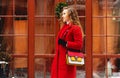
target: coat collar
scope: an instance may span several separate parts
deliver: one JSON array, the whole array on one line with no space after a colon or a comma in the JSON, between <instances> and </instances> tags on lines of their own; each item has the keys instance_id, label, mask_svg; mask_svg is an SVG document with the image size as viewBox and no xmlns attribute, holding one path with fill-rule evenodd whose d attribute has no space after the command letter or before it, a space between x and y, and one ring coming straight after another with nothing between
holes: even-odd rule
<instances>
[{"instance_id":1,"label":"coat collar","mask_svg":"<svg viewBox=\"0 0 120 78\"><path fill-rule=\"evenodd\" d=\"M65 22L65 26L72 26L74 24L72 22L68 24L66 23Z\"/></svg>"}]
</instances>

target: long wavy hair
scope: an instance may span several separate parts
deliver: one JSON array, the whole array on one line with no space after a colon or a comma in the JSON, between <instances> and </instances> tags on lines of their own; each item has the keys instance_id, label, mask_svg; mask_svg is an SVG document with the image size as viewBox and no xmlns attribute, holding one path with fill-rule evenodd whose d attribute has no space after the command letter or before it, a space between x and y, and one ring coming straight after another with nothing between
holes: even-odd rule
<instances>
[{"instance_id":1,"label":"long wavy hair","mask_svg":"<svg viewBox=\"0 0 120 78\"><path fill-rule=\"evenodd\" d=\"M83 29L80 23L80 22L77 11L72 7L66 6L68 7L64 7L63 10L68 10L68 13L70 17L70 21L75 25L79 26L80 27L82 32L82 36L84 37L84 34ZM66 23L64 22L63 21L62 14L61 12L60 20L60 24L63 25Z\"/></svg>"}]
</instances>

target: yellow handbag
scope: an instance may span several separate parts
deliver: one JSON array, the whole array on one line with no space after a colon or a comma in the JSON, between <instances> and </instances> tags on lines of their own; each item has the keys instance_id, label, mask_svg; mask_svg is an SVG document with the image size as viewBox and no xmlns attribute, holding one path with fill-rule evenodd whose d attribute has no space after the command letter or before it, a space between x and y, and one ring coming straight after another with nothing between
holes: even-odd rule
<instances>
[{"instance_id":1,"label":"yellow handbag","mask_svg":"<svg viewBox=\"0 0 120 78\"><path fill-rule=\"evenodd\" d=\"M85 64L84 61L84 54L80 52L70 51L68 50L66 54L66 63L69 65L75 65L80 66Z\"/></svg>"}]
</instances>

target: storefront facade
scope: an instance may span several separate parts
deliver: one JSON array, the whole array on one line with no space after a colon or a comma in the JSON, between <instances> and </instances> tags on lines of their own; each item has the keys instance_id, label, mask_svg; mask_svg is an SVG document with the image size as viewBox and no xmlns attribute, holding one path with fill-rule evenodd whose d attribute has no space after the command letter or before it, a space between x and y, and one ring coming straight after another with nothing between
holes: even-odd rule
<instances>
[{"instance_id":1,"label":"storefront facade","mask_svg":"<svg viewBox=\"0 0 120 78\"><path fill-rule=\"evenodd\" d=\"M11 77L20 78L50 78L50 74L52 61L55 53L55 40L60 27L59 23L55 16L55 7L57 3L62 2L66 2L70 5L68 6L72 6L77 10L80 20L81 24L84 30L85 35L84 42L85 62L85 66L78 66L77 69L77 78L107 78L112 77L114 78L114 76L119 77L120 65L120 61L119 63L120 57L119 53L120 47L120 7L119 5L120 1L118 0L0 0L0 51L3 52L8 52L12 55L13 59L10 63L9 72L8 76L11 78Z\"/></svg>"}]
</instances>

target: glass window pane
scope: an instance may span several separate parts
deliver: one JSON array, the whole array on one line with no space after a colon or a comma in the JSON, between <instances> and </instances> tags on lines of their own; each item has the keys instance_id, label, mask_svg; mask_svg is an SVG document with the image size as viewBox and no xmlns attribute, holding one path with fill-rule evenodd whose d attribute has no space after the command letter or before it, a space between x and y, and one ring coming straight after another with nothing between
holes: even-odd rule
<instances>
[{"instance_id":1,"label":"glass window pane","mask_svg":"<svg viewBox=\"0 0 120 78\"><path fill-rule=\"evenodd\" d=\"M55 30L55 19L53 18L35 18L35 34L53 34L54 36Z\"/></svg>"},{"instance_id":2,"label":"glass window pane","mask_svg":"<svg viewBox=\"0 0 120 78\"><path fill-rule=\"evenodd\" d=\"M13 32L13 18L11 17L1 17L0 20L0 34L9 35L7 34L12 34Z\"/></svg>"},{"instance_id":3,"label":"glass window pane","mask_svg":"<svg viewBox=\"0 0 120 78\"><path fill-rule=\"evenodd\" d=\"M107 11L107 15L110 16L120 16L120 7L119 3L120 5L120 0L108 0L107 3L108 8Z\"/></svg>"},{"instance_id":4,"label":"glass window pane","mask_svg":"<svg viewBox=\"0 0 120 78\"><path fill-rule=\"evenodd\" d=\"M117 17L115 16L111 19L117 23L119 23L120 21L120 17Z\"/></svg>"},{"instance_id":5,"label":"glass window pane","mask_svg":"<svg viewBox=\"0 0 120 78\"><path fill-rule=\"evenodd\" d=\"M93 34L94 36L98 35L96 36L105 35L106 35L106 18L93 18L92 25L93 23L93 28L92 26L93 30L92 28Z\"/></svg>"},{"instance_id":6,"label":"glass window pane","mask_svg":"<svg viewBox=\"0 0 120 78\"><path fill-rule=\"evenodd\" d=\"M108 78L106 77L106 73L105 66L106 68L105 59L104 58L93 58L93 78Z\"/></svg>"},{"instance_id":7,"label":"glass window pane","mask_svg":"<svg viewBox=\"0 0 120 78\"><path fill-rule=\"evenodd\" d=\"M114 37L107 37L107 54L119 54L120 52L120 37L118 36Z\"/></svg>"},{"instance_id":8,"label":"glass window pane","mask_svg":"<svg viewBox=\"0 0 120 78\"><path fill-rule=\"evenodd\" d=\"M14 58L14 60L8 63L4 64L1 65L0 63L0 77L5 78L13 78L11 77L18 78L27 78L27 69L28 71L27 67L28 69L27 64L27 59L25 58Z\"/></svg>"},{"instance_id":9,"label":"glass window pane","mask_svg":"<svg viewBox=\"0 0 120 78\"><path fill-rule=\"evenodd\" d=\"M22 34L26 35L28 31L28 24L27 17L17 17L13 19L12 17L1 17L0 20L0 34L8 35L9 33L9 35L16 34L14 35L18 34L16 35L20 34L18 35Z\"/></svg>"},{"instance_id":10,"label":"glass window pane","mask_svg":"<svg viewBox=\"0 0 120 78\"><path fill-rule=\"evenodd\" d=\"M54 12L55 8L54 10L55 6L54 8L55 4L55 0L46 0L46 6L44 7L47 7L45 13L46 11L46 15L54 15Z\"/></svg>"},{"instance_id":11,"label":"glass window pane","mask_svg":"<svg viewBox=\"0 0 120 78\"><path fill-rule=\"evenodd\" d=\"M109 77L112 78L116 78L120 77L120 71L119 73L120 68L119 64L120 64L119 60L120 62L120 58L105 58L107 59L101 58L94 58L93 61L93 78L105 78ZM105 62L106 60L106 64Z\"/></svg>"},{"instance_id":12,"label":"glass window pane","mask_svg":"<svg viewBox=\"0 0 120 78\"><path fill-rule=\"evenodd\" d=\"M53 54L54 53L54 49L55 41L54 37L35 37L35 53L38 54Z\"/></svg>"},{"instance_id":13,"label":"glass window pane","mask_svg":"<svg viewBox=\"0 0 120 78\"><path fill-rule=\"evenodd\" d=\"M28 21L26 17L16 17L14 20L14 34L17 35L27 35L28 33Z\"/></svg>"},{"instance_id":14,"label":"glass window pane","mask_svg":"<svg viewBox=\"0 0 120 78\"><path fill-rule=\"evenodd\" d=\"M28 47L27 49L28 43L28 34L27 36L28 30L28 20L27 22L26 17L16 17L14 20L14 29L13 27L14 31L14 35L15 35L13 38L13 50L14 54L27 54L27 53L28 49L27 51ZM22 42L21 43L21 41L22 41ZM18 47L18 45L19 45L19 46Z\"/></svg>"},{"instance_id":15,"label":"glass window pane","mask_svg":"<svg viewBox=\"0 0 120 78\"><path fill-rule=\"evenodd\" d=\"M73 5L74 4L74 0L66 0L66 1L69 5Z\"/></svg>"},{"instance_id":16,"label":"glass window pane","mask_svg":"<svg viewBox=\"0 0 120 78\"><path fill-rule=\"evenodd\" d=\"M85 27L86 29L85 18L81 18L83 17L79 18L80 22L81 25L84 33L85 35L86 32Z\"/></svg>"},{"instance_id":17,"label":"glass window pane","mask_svg":"<svg viewBox=\"0 0 120 78\"><path fill-rule=\"evenodd\" d=\"M27 15L27 6L28 8L27 4L27 0L15 0L15 15Z\"/></svg>"},{"instance_id":18,"label":"glass window pane","mask_svg":"<svg viewBox=\"0 0 120 78\"><path fill-rule=\"evenodd\" d=\"M0 0L0 15L13 15L13 0Z\"/></svg>"},{"instance_id":19,"label":"glass window pane","mask_svg":"<svg viewBox=\"0 0 120 78\"><path fill-rule=\"evenodd\" d=\"M0 52L7 52L11 54L13 53L13 36L0 36Z\"/></svg>"},{"instance_id":20,"label":"glass window pane","mask_svg":"<svg viewBox=\"0 0 120 78\"><path fill-rule=\"evenodd\" d=\"M27 36L14 36L13 41L13 53L16 54L27 54L28 50L28 41Z\"/></svg>"},{"instance_id":21,"label":"glass window pane","mask_svg":"<svg viewBox=\"0 0 120 78\"><path fill-rule=\"evenodd\" d=\"M77 66L76 76L78 76L75 78L86 78L85 68L85 64L84 66Z\"/></svg>"},{"instance_id":22,"label":"glass window pane","mask_svg":"<svg viewBox=\"0 0 120 78\"><path fill-rule=\"evenodd\" d=\"M52 61L54 59L50 58L45 59L43 58L36 58L35 61L35 78L50 78L51 67Z\"/></svg>"},{"instance_id":23,"label":"glass window pane","mask_svg":"<svg viewBox=\"0 0 120 78\"><path fill-rule=\"evenodd\" d=\"M10 63L9 62L1 61L0 61L0 77L3 78L11 78L10 73L11 73L10 70Z\"/></svg>"},{"instance_id":24,"label":"glass window pane","mask_svg":"<svg viewBox=\"0 0 120 78\"><path fill-rule=\"evenodd\" d=\"M76 8L79 16L85 16L85 7L86 9L85 4L85 0L77 0Z\"/></svg>"},{"instance_id":25,"label":"glass window pane","mask_svg":"<svg viewBox=\"0 0 120 78\"><path fill-rule=\"evenodd\" d=\"M66 0L67 4L72 7L74 7L77 11L79 16L85 16L85 0L77 0L75 5L75 1L73 0Z\"/></svg>"},{"instance_id":26,"label":"glass window pane","mask_svg":"<svg viewBox=\"0 0 120 78\"><path fill-rule=\"evenodd\" d=\"M14 65L11 65L15 67L12 67L12 69L11 69L11 75L12 75L12 77L15 77L15 78L27 78L28 75L27 74L28 73L28 67L27 67L27 58L14 58L14 63L13 63ZM13 75L12 75L13 72ZM13 76L13 75L15 75ZM14 70L13 69L14 69Z\"/></svg>"},{"instance_id":27,"label":"glass window pane","mask_svg":"<svg viewBox=\"0 0 120 78\"><path fill-rule=\"evenodd\" d=\"M92 47L93 51L93 54L105 54L106 52L106 37L93 37L93 41L92 45L93 43L93 49Z\"/></svg>"},{"instance_id":28,"label":"glass window pane","mask_svg":"<svg viewBox=\"0 0 120 78\"><path fill-rule=\"evenodd\" d=\"M120 76L120 58L108 58L106 71L109 78L119 78Z\"/></svg>"},{"instance_id":29,"label":"glass window pane","mask_svg":"<svg viewBox=\"0 0 120 78\"><path fill-rule=\"evenodd\" d=\"M106 16L106 1L108 0L92 0L92 6L93 14L92 12L93 16Z\"/></svg>"},{"instance_id":30,"label":"glass window pane","mask_svg":"<svg viewBox=\"0 0 120 78\"><path fill-rule=\"evenodd\" d=\"M115 18L107 18L107 35L120 35L120 25L118 21L116 20L113 19Z\"/></svg>"},{"instance_id":31,"label":"glass window pane","mask_svg":"<svg viewBox=\"0 0 120 78\"><path fill-rule=\"evenodd\" d=\"M44 5L45 7L44 1L40 0L35 0L35 14L38 15L44 15Z\"/></svg>"},{"instance_id":32,"label":"glass window pane","mask_svg":"<svg viewBox=\"0 0 120 78\"><path fill-rule=\"evenodd\" d=\"M112 7L114 7L114 2L117 0L108 0L107 3L107 16L112 16L113 14L113 10L116 9Z\"/></svg>"},{"instance_id":33,"label":"glass window pane","mask_svg":"<svg viewBox=\"0 0 120 78\"><path fill-rule=\"evenodd\" d=\"M35 0L35 14L38 15L54 15L54 12L55 8L54 10L55 6L54 8L55 4L55 0L45 0L47 1L43 0Z\"/></svg>"}]
</instances>

